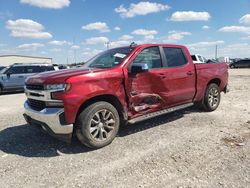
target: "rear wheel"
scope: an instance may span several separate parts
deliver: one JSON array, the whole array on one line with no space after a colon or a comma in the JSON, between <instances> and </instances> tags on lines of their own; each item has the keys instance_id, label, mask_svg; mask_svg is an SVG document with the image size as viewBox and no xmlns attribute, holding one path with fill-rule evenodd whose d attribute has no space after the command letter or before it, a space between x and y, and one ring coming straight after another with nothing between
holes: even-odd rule
<instances>
[{"instance_id":1,"label":"rear wheel","mask_svg":"<svg viewBox=\"0 0 250 188\"><path fill-rule=\"evenodd\" d=\"M204 110L208 111L212 111L216 110L220 103L220 97L221 99L220 92L218 85L214 83L212 83L208 85L206 90L205 95L202 102L201 106Z\"/></svg>"},{"instance_id":2,"label":"rear wheel","mask_svg":"<svg viewBox=\"0 0 250 188\"><path fill-rule=\"evenodd\" d=\"M116 136L119 129L120 122L119 115L115 107L109 103L105 102L97 102L89 106L82 111L77 118L76 129L76 134L80 142L88 147L96 149L99 148L103 147L109 144L113 141Z\"/></svg>"}]
</instances>

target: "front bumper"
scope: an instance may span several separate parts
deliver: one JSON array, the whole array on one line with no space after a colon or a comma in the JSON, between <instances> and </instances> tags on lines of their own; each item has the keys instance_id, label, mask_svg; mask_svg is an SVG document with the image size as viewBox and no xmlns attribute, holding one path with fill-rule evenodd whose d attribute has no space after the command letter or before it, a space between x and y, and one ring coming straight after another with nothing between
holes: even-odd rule
<instances>
[{"instance_id":1,"label":"front bumper","mask_svg":"<svg viewBox=\"0 0 250 188\"><path fill-rule=\"evenodd\" d=\"M27 100L24 104L25 114L24 112L24 117L28 124L42 127L43 129L51 135L61 140L68 142L70 142L72 136L73 130L73 124L66 124L64 118L64 109L62 108L46 108L40 111L36 111L30 108L27 102Z\"/></svg>"}]
</instances>

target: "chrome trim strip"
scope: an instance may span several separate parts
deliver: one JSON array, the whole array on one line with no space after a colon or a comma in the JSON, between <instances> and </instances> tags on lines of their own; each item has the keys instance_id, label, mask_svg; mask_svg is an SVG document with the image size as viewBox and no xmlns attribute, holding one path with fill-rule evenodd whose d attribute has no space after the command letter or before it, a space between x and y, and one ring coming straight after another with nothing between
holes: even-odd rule
<instances>
[{"instance_id":1,"label":"chrome trim strip","mask_svg":"<svg viewBox=\"0 0 250 188\"><path fill-rule=\"evenodd\" d=\"M26 97L27 95L27 98L43 101L48 102L63 102L60 100L56 100L51 98L51 93L59 90L30 90L25 87L24 86ZM40 95L38 96L33 96L32 93L35 94Z\"/></svg>"},{"instance_id":2,"label":"chrome trim strip","mask_svg":"<svg viewBox=\"0 0 250 188\"><path fill-rule=\"evenodd\" d=\"M59 117L64 111L64 109L62 108L46 108L40 111L36 111L30 108L27 102L27 100L24 104L25 114L29 116L33 119L44 123L47 124L50 129L56 134L71 134L73 131L73 124L62 125L60 121L60 117Z\"/></svg>"},{"instance_id":3,"label":"chrome trim strip","mask_svg":"<svg viewBox=\"0 0 250 188\"><path fill-rule=\"evenodd\" d=\"M129 120L128 122L132 124L135 123L149 119L155 117L165 114L173 112L179 110L192 106L193 106L193 103L189 103L187 104L181 105L174 107L166 109L159 111L158 111L144 115L134 118Z\"/></svg>"}]
</instances>

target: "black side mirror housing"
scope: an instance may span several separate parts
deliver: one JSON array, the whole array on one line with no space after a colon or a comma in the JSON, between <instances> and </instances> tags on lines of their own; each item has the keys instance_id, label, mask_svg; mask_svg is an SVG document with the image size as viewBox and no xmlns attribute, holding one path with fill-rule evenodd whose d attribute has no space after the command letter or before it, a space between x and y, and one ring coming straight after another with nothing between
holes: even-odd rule
<instances>
[{"instance_id":1,"label":"black side mirror housing","mask_svg":"<svg viewBox=\"0 0 250 188\"><path fill-rule=\"evenodd\" d=\"M138 73L147 72L148 70L149 69L147 64L139 63L132 63L131 70L130 68L130 73L134 74Z\"/></svg>"}]
</instances>

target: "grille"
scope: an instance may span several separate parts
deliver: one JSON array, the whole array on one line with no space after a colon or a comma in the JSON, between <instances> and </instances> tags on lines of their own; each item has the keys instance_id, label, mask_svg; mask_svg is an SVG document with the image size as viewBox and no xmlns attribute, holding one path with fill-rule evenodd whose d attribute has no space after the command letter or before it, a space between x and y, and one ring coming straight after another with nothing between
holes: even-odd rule
<instances>
[{"instance_id":1,"label":"grille","mask_svg":"<svg viewBox=\"0 0 250 188\"><path fill-rule=\"evenodd\" d=\"M32 90L44 90L44 86L42 85L35 85L27 84L26 87L27 89Z\"/></svg>"},{"instance_id":2,"label":"grille","mask_svg":"<svg viewBox=\"0 0 250 188\"><path fill-rule=\"evenodd\" d=\"M30 107L34 110L39 111L44 110L42 109L46 108L46 105L44 101L37 100L33 99L28 99L28 103Z\"/></svg>"}]
</instances>

